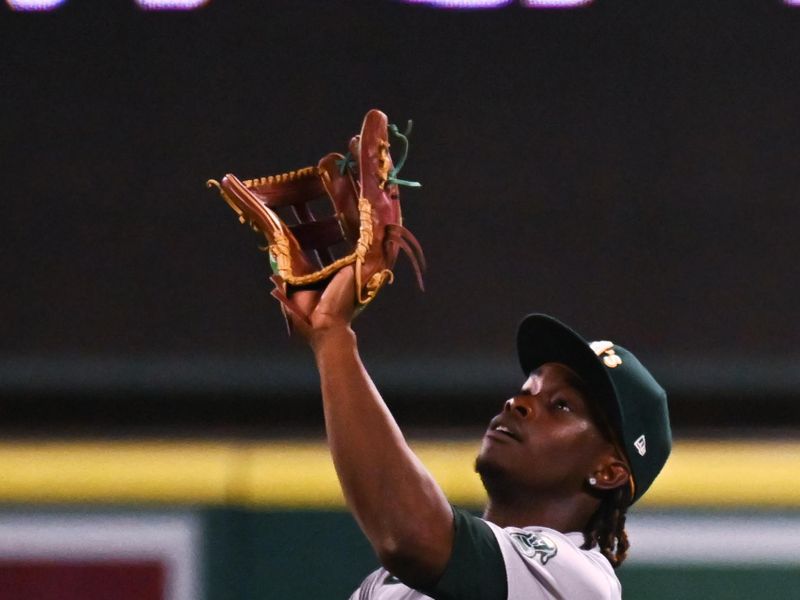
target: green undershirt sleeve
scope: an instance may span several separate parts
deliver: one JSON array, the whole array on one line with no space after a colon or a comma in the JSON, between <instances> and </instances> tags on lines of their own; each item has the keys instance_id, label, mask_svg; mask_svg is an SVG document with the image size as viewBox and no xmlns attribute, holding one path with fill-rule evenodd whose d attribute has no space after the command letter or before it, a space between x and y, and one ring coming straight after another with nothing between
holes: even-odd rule
<instances>
[{"instance_id":1,"label":"green undershirt sleeve","mask_svg":"<svg viewBox=\"0 0 800 600\"><path fill-rule=\"evenodd\" d=\"M422 591L436 600L507 600L508 587L505 565L497 539L487 523L463 510L453 507L455 533L451 557L442 576L432 589Z\"/></svg>"}]
</instances>

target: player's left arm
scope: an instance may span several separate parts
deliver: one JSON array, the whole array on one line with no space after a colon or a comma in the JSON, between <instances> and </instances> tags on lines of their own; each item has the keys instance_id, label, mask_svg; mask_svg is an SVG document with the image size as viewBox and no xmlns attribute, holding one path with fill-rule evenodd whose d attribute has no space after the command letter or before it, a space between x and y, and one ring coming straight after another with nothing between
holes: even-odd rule
<instances>
[{"instance_id":1,"label":"player's left arm","mask_svg":"<svg viewBox=\"0 0 800 600\"><path fill-rule=\"evenodd\" d=\"M320 375L327 437L336 471L347 503L384 566L409 586L425 588L435 583L444 571L452 552L454 531L452 510L443 492L407 444L398 426L360 360L356 337L350 325L354 312L354 291L353 270L348 268L339 272L328 286L310 317L310 324L295 322L297 329L309 341L314 353ZM301 294L296 301L304 302Z\"/></svg>"}]
</instances>

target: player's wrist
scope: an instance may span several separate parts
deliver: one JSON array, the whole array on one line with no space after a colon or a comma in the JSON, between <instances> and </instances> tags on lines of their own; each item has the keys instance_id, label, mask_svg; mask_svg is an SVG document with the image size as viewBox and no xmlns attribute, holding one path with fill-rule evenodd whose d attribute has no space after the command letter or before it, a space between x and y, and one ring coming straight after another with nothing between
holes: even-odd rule
<instances>
[{"instance_id":1,"label":"player's wrist","mask_svg":"<svg viewBox=\"0 0 800 600\"><path fill-rule=\"evenodd\" d=\"M357 340L356 335L348 322L341 322L322 328L311 330L308 340L311 347L318 359L330 352L341 352L349 348L355 348Z\"/></svg>"}]
</instances>

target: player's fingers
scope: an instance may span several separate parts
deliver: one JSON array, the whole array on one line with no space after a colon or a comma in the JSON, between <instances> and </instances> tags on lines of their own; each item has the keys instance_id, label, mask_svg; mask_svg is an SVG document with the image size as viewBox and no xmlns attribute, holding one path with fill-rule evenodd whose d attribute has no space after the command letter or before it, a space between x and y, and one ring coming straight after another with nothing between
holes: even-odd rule
<instances>
[{"instance_id":1,"label":"player's fingers","mask_svg":"<svg viewBox=\"0 0 800 600\"><path fill-rule=\"evenodd\" d=\"M334 275L323 293L315 312L319 317L325 317L326 321L332 321L349 323L353 317L355 309L355 276L353 266L347 266ZM325 322L326 326L331 323Z\"/></svg>"},{"instance_id":2,"label":"player's fingers","mask_svg":"<svg viewBox=\"0 0 800 600\"><path fill-rule=\"evenodd\" d=\"M292 300L304 315L310 315L316 308L320 301L321 292L314 290L297 290L292 295Z\"/></svg>"}]
</instances>

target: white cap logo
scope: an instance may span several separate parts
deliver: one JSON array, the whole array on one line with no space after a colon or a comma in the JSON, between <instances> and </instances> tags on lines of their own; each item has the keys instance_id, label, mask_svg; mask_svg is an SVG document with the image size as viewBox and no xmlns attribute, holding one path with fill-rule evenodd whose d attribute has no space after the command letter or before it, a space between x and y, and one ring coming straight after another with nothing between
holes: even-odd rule
<instances>
[{"instance_id":1,"label":"white cap logo","mask_svg":"<svg viewBox=\"0 0 800 600\"><path fill-rule=\"evenodd\" d=\"M597 356L602 358L602 360L606 367L611 368L616 368L622 364L622 359L617 355L613 349L614 343L610 341L594 341L589 344L591 349Z\"/></svg>"},{"instance_id":2,"label":"white cap logo","mask_svg":"<svg viewBox=\"0 0 800 600\"><path fill-rule=\"evenodd\" d=\"M644 433L634 441L634 445L640 456L644 456L646 453L646 439Z\"/></svg>"}]
</instances>

